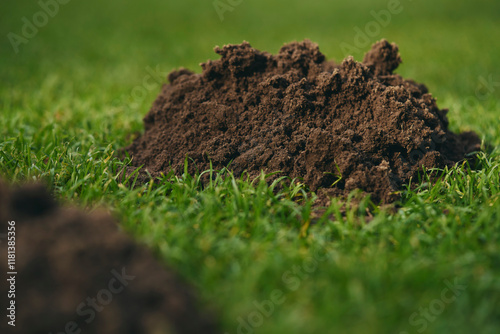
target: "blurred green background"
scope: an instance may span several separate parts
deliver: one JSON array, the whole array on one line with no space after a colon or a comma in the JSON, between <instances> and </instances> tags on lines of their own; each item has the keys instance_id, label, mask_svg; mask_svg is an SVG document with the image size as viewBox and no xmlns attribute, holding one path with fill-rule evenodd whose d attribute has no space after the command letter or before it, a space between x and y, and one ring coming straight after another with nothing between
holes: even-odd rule
<instances>
[{"instance_id":1,"label":"blurred green background","mask_svg":"<svg viewBox=\"0 0 500 334\"><path fill-rule=\"evenodd\" d=\"M217 2L228 5L230 9L224 12L222 21L214 5L215 1L130 1L71 1L61 4L58 13L26 44L20 45L18 54L14 53L6 34L11 32L21 35L24 17L31 21L34 14L41 9L36 1L5 2L1 4L0 30L2 34L0 49L1 78L3 86L21 87L25 90L36 89L50 76L63 76L66 85L75 86L75 93L82 95L96 87L104 92L127 93L142 81L148 66L155 68L159 66L164 72L182 66L198 71L200 62L215 58L213 46L249 41L255 48L276 53L283 43L308 38L317 43L328 58L340 60L346 56L341 47L342 43L355 45L356 27L364 31L367 23L373 21L372 11L388 10L390 1L268 1L252 0L236 1L222 0ZM470 1L455 1L401 0L399 7L402 11L391 16L390 23L376 34L369 35L369 43L359 45L353 55L359 60L374 41L384 38L399 44L404 63L398 72L428 85L432 93L439 98L473 96L480 76L493 75L499 81L500 71L497 65L500 48L498 41L500 30L500 3L494 0ZM140 113L144 113L159 89L149 91Z\"/></svg>"},{"instance_id":2,"label":"blurred green background","mask_svg":"<svg viewBox=\"0 0 500 334\"><path fill-rule=\"evenodd\" d=\"M372 12L388 11L390 1L305 1L223 0L216 3L231 7L220 16L212 1L125 0L121 1L70 0L15 52L8 33L23 36L24 17L31 22L42 6L36 1L3 1L0 6L0 172L11 179L46 178L61 199L93 207L100 204L113 205L127 228L154 247L160 255L200 290L204 302L216 308L228 333L237 333L239 316L246 316L256 309L253 302L268 299L274 287L283 288L280 275L307 260L310 248L327 245L340 254L322 263L302 284L300 290L287 294L287 299L264 324L243 333L450 333L498 333L500 298L499 220L500 202L492 184L498 181L498 152L486 157L489 167L478 174L456 174L465 181L442 182L436 191L412 197L396 216L381 213L368 225L360 224L355 215L312 228L306 241L296 237L301 233L300 219L280 216L288 204L263 201L266 214L253 220L219 202L220 189L208 194L177 184L179 197L165 197L170 190L161 189L146 194L115 184L109 166L119 163L112 153L130 142L129 134L142 130L142 121L168 72L180 66L200 71L199 63L217 58L213 46L249 41L253 47L275 53L286 42L307 38L319 44L326 57L339 61L346 56L344 45L354 46L353 55L359 61L374 41L384 38L399 45L403 61L397 73L426 84L441 108L449 108L452 130L474 130L494 147L500 145L500 2L496 0L400 0L399 13L390 15L390 22L360 42L359 31L365 32L368 24L378 26ZM411 324L409 317L439 297L447 283L459 277L468 282L467 291L426 326ZM42 163L48 155L61 157L46 165ZM307 218L307 208L293 207ZM227 198L237 198L229 191Z\"/></svg>"}]
</instances>

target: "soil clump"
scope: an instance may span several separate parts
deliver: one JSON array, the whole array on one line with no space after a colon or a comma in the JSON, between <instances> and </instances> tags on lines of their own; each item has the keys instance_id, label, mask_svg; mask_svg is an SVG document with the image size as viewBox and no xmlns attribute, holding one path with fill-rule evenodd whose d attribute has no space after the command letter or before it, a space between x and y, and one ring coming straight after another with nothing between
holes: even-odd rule
<instances>
[{"instance_id":1,"label":"soil clump","mask_svg":"<svg viewBox=\"0 0 500 334\"><path fill-rule=\"evenodd\" d=\"M276 56L254 49L247 43L214 48L220 59L203 63L201 75L184 68L169 73L168 80L144 120L145 132L126 149L133 158L134 167L142 166L154 176L174 170L179 174L183 172L186 155L190 160L190 172L207 170L211 163L216 170L228 165L238 176L245 171L254 176L262 170L269 172L279 171L293 178L298 177L312 190L331 196L345 196L355 189L360 189L371 196L375 203L391 203L399 198L398 191L424 168L444 168L468 158L468 154L480 149L480 141L477 135L471 132L456 134L448 129L447 109L440 109L425 86L393 73L401 62L397 46L384 40L375 43L360 63L349 57L339 64L326 60L316 44L307 40L284 45Z\"/></svg>"},{"instance_id":2,"label":"soil clump","mask_svg":"<svg viewBox=\"0 0 500 334\"><path fill-rule=\"evenodd\" d=\"M0 290L4 311L10 306L10 300L15 300L15 327L7 325L8 317L2 320L2 326L9 333L65 333L69 332L106 333L177 333L181 334L216 333L212 319L199 310L194 293L173 271L160 264L148 250L134 242L124 233L119 230L115 221L106 213L85 214L81 210L60 207L41 185L28 185L12 190L0 181L0 217L2 224L1 233L15 232L15 251L16 257L14 267L8 268L7 255L8 247L12 247L13 234L4 234L0 244L1 259L0 268L1 273L16 272L15 281L2 283ZM6 298L13 289L15 294L15 299Z\"/></svg>"}]
</instances>

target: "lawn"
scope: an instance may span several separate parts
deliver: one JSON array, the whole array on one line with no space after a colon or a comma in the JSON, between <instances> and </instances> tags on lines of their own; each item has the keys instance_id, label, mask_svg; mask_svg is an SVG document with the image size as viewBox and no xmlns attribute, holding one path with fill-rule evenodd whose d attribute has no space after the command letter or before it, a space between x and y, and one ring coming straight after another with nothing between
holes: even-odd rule
<instances>
[{"instance_id":1,"label":"lawn","mask_svg":"<svg viewBox=\"0 0 500 334\"><path fill-rule=\"evenodd\" d=\"M90 0L61 3L56 14L14 48L8 38L10 31L22 37L23 17L30 21L41 8L37 2L3 2L0 13L0 174L10 182L44 180L62 202L95 210L101 208L110 209L127 231L153 249L161 259L196 287L204 305L218 314L223 333L500 333L500 84L499 1L487 0L471 2L453 1L402 0L396 9L393 1L326 2L322 1L218 1L232 8L218 12L211 1L100 1ZM297 179L278 191L262 179L233 178L227 171L211 171L218 176L209 186L201 186L198 175L166 176L157 184L135 185L133 178L122 182L117 176L131 161L118 158L117 151L131 142L131 135L142 130L142 121L169 71L180 66L200 71L198 63L217 58L212 47L246 40L258 49L277 52L283 43L308 38L316 42L328 58L343 59L348 45L357 61L375 40L385 38L398 44L404 62L396 72L427 85L441 108L449 108L450 127L455 131L475 130L487 144L474 171L461 164L444 172L435 185L423 174L413 190L403 189L403 198L396 212L363 199L358 206L334 200L329 208L313 208L314 196ZM385 21L380 18L381 11L389 14Z\"/></svg>"}]
</instances>

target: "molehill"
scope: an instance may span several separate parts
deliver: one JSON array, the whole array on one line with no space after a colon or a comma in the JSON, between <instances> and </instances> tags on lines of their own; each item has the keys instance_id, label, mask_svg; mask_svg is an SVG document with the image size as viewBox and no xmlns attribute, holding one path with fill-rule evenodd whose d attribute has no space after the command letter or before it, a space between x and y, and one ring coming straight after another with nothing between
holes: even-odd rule
<instances>
[{"instance_id":1,"label":"molehill","mask_svg":"<svg viewBox=\"0 0 500 334\"><path fill-rule=\"evenodd\" d=\"M269 172L281 171L285 175L302 178L312 191L320 190L331 196L345 196L353 190L360 189L378 203L390 203L399 198L398 191L424 168L444 168L466 159L469 153L480 150L480 141L477 135L471 132L456 134L448 130L447 109L439 109L425 86L392 73L401 62L397 46L384 40L375 43L360 63L348 56L340 65L326 60L316 44L307 40L284 45L276 56L256 50L247 43L214 48L221 58L201 64L203 71L199 75L185 69L174 70L144 120L145 132L126 149L132 157L135 166L142 166L154 175L172 170L182 174L186 157L190 159L190 171L208 169L211 163L216 170L229 165L237 176L245 171L254 176L262 170Z\"/></svg>"},{"instance_id":2,"label":"molehill","mask_svg":"<svg viewBox=\"0 0 500 334\"><path fill-rule=\"evenodd\" d=\"M0 263L2 273L17 271L16 279L1 284L2 306L8 317L4 316L2 328L8 327L8 333L138 333L184 333L188 334L215 333L214 322L204 313L199 310L194 293L172 270L164 267L145 249L119 230L114 220L106 213L87 214L75 209L59 207L41 185L31 185L16 189L11 189L0 182L0 217L2 224L2 231L6 232L9 226L9 245L6 239L0 241L0 249L3 259ZM14 268L8 267L7 256L8 247L12 247L14 231L16 256ZM10 315L15 315L15 327L7 324ZM11 301L16 302L12 308Z\"/></svg>"}]
</instances>

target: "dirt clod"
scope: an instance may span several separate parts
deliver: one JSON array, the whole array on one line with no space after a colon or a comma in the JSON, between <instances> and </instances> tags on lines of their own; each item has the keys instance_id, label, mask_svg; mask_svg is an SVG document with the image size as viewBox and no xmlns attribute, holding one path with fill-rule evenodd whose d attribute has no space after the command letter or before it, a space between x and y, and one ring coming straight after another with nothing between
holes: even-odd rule
<instances>
[{"instance_id":1,"label":"dirt clod","mask_svg":"<svg viewBox=\"0 0 500 334\"><path fill-rule=\"evenodd\" d=\"M429 168L450 166L466 158L466 154L480 149L478 136L470 132L458 135L448 131L447 109L439 109L425 86L392 73L401 62L397 46L384 40L374 44L361 63L348 56L340 65L327 61L316 44L306 41L286 44L276 56L254 49L246 42L214 49L222 58L202 64L203 71L200 75L184 69L170 73L169 80L144 119L145 133L127 148L137 166L143 165L151 173L168 172L171 168L182 173L186 155L192 158L191 171L208 169L211 160L214 168L220 169L231 163L230 167L237 175L245 171L255 175L261 170L268 172L280 171L292 177L301 177L312 190L322 189L327 195L344 196L357 188L371 195L376 203L390 203L398 198L397 191L424 167Z\"/></svg>"},{"instance_id":2,"label":"dirt clod","mask_svg":"<svg viewBox=\"0 0 500 334\"><path fill-rule=\"evenodd\" d=\"M16 258L15 269L17 273L14 285L3 283L0 288L3 310L10 306L8 291L14 287L16 312L15 327L6 324L9 318L2 319L2 328L7 328L7 333L111 333L215 333L213 322L199 311L192 290L170 270L159 264L147 250L133 242L130 238L120 231L112 218L107 214L101 213L89 215L78 210L61 208L41 185L32 185L12 190L0 182L0 205L1 233L7 233L8 222L15 221L15 238ZM0 241L1 254L0 271L4 274L15 270L7 267L7 252L8 242L5 236Z\"/></svg>"}]
</instances>

